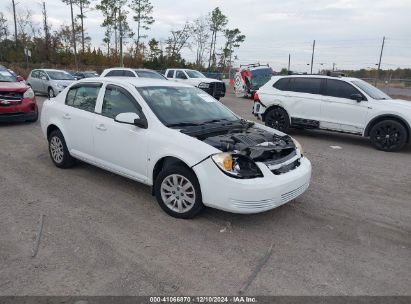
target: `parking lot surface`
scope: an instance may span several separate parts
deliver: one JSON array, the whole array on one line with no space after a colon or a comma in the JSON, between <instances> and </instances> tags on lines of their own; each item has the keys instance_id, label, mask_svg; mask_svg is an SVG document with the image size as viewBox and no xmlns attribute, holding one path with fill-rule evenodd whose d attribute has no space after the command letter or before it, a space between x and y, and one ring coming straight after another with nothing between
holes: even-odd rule
<instances>
[{"instance_id":1,"label":"parking lot surface","mask_svg":"<svg viewBox=\"0 0 411 304\"><path fill-rule=\"evenodd\" d=\"M308 191L294 201L272 211L255 215L237 215L209 209L193 220L177 220L165 214L151 195L150 188L84 163L79 163L73 169L62 170L55 167L49 158L46 141L41 134L39 123L31 124L0 124L0 295L236 295L241 288L248 295L411 295L411 146L398 153L385 153L373 149L367 139L356 136L315 131L292 131L291 135L301 142L313 166L312 182ZM230 95L221 101L238 114L252 120L251 101ZM38 254L33 259L32 252L42 213L45 217ZM249 278L272 245L271 255L253 280ZM225 191L223 185L214 191ZM39 97L40 106L45 98Z\"/></svg>"}]
</instances>

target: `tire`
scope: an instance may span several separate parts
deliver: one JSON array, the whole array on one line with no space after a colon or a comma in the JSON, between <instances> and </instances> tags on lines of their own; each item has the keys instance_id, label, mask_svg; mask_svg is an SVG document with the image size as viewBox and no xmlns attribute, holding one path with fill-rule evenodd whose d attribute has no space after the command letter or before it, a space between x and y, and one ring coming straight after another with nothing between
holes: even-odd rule
<instances>
[{"instance_id":1,"label":"tire","mask_svg":"<svg viewBox=\"0 0 411 304\"><path fill-rule=\"evenodd\" d=\"M35 122L37 121L39 116L38 109L37 107L36 109L35 116L32 118L25 121L30 122Z\"/></svg>"},{"instance_id":2,"label":"tire","mask_svg":"<svg viewBox=\"0 0 411 304\"><path fill-rule=\"evenodd\" d=\"M186 167L179 165L171 165L173 166L167 167L160 172L155 181L154 188L154 192L157 200L161 208L168 214L173 217L183 219L190 219L196 216L204 207L202 201L201 190L197 179L194 173Z\"/></svg>"},{"instance_id":3,"label":"tire","mask_svg":"<svg viewBox=\"0 0 411 304\"><path fill-rule=\"evenodd\" d=\"M60 168L68 168L72 167L75 163L75 159L71 156L67 148L64 137L60 131L61 130L55 130L51 132L51 133L48 139L49 143L49 153L54 165Z\"/></svg>"},{"instance_id":4,"label":"tire","mask_svg":"<svg viewBox=\"0 0 411 304\"><path fill-rule=\"evenodd\" d=\"M50 87L48 89L48 98L54 98L55 96L54 90Z\"/></svg>"},{"instance_id":5,"label":"tire","mask_svg":"<svg viewBox=\"0 0 411 304\"><path fill-rule=\"evenodd\" d=\"M270 109L265 116L265 125L269 127L273 128L285 133L287 132L290 126L290 122L289 117L286 111L283 109L279 107L275 107L275 108Z\"/></svg>"},{"instance_id":6,"label":"tire","mask_svg":"<svg viewBox=\"0 0 411 304\"><path fill-rule=\"evenodd\" d=\"M375 148L382 151L391 152L397 151L404 147L406 143L407 139L407 131L403 124L397 121L393 120L385 120L375 124L372 128L370 132L370 138L371 142Z\"/></svg>"}]
</instances>

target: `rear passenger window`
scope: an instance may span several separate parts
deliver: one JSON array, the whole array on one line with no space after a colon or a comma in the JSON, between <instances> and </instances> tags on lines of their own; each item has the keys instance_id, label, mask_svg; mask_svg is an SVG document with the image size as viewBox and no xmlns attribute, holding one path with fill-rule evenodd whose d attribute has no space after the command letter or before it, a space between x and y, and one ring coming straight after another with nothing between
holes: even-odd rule
<instances>
[{"instance_id":1,"label":"rear passenger window","mask_svg":"<svg viewBox=\"0 0 411 304\"><path fill-rule=\"evenodd\" d=\"M322 80L319 78L310 78L301 77L297 78L291 78L289 84L289 91L305 93L314 94L318 94L320 93L321 83Z\"/></svg>"},{"instance_id":2,"label":"rear passenger window","mask_svg":"<svg viewBox=\"0 0 411 304\"><path fill-rule=\"evenodd\" d=\"M114 76L114 77L123 76L124 74L122 70L113 70L109 72L108 72L105 77L109 77Z\"/></svg>"},{"instance_id":3,"label":"rear passenger window","mask_svg":"<svg viewBox=\"0 0 411 304\"><path fill-rule=\"evenodd\" d=\"M284 78L282 79L281 79L274 83L273 87L279 90L283 91L287 91L289 88L289 78Z\"/></svg>"},{"instance_id":4,"label":"rear passenger window","mask_svg":"<svg viewBox=\"0 0 411 304\"><path fill-rule=\"evenodd\" d=\"M66 105L90 112L94 112L97 99L101 84L97 84L93 85L76 86L70 89L67 94L66 99Z\"/></svg>"},{"instance_id":5,"label":"rear passenger window","mask_svg":"<svg viewBox=\"0 0 411 304\"><path fill-rule=\"evenodd\" d=\"M166 77L169 78L173 78L174 74L174 71L176 70L169 70Z\"/></svg>"},{"instance_id":6,"label":"rear passenger window","mask_svg":"<svg viewBox=\"0 0 411 304\"><path fill-rule=\"evenodd\" d=\"M113 86L107 86L106 91L104 97L102 108L102 115L111 118L115 118L118 114L123 113L132 112L137 114L141 112L139 112L134 100L125 90L119 87Z\"/></svg>"},{"instance_id":7,"label":"rear passenger window","mask_svg":"<svg viewBox=\"0 0 411 304\"><path fill-rule=\"evenodd\" d=\"M345 98L350 99L351 95L356 94L361 94L357 89L350 84L343 81L337 80L327 79L327 84L325 90L324 95L341 98Z\"/></svg>"}]
</instances>

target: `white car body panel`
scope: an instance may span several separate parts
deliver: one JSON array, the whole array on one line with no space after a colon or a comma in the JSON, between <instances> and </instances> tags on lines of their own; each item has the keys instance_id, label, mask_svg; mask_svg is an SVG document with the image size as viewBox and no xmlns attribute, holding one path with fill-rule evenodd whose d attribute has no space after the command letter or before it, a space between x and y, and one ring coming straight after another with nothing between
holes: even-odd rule
<instances>
[{"instance_id":1,"label":"white car body panel","mask_svg":"<svg viewBox=\"0 0 411 304\"><path fill-rule=\"evenodd\" d=\"M177 84L168 81L127 78L106 77L80 80L77 84L88 82L97 82L103 84L98 95L94 114L65 105L65 100L68 88L55 98L44 102L41 118L41 125L42 131L47 137L47 128L51 125L57 126L65 138L68 149L71 155L84 161L123 176L153 186L153 173L156 163L164 157L174 157L180 160L193 169L199 181L202 192L203 202L206 206L228 211L240 213L255 213L265 211L279 206L293 199L303 193L309 185L311 174L311 163L297 151L297 157L301 159L301 165L296 169L281 175L274 175L264 163L256 163L264 174L263 178L245 179L238 179L230 177L221 172L210 156L221 151L198 139L184 134L178 130L164 126L136 90L135 86L155 85L162 86L175 86ZM148 122L148 128L144 129L131 125L118 123L107 117L100 115L106 84L112 84L126 89L139 103ZM281 135L285 134L262 125L256 125L261 129ZM80 116L76 111L85 112ZM70 119L65 118L65 114L69 114ZM176 86L188 86L182 83Z\"/></svg>"},{"instance_id":2,"label":"white car body panel","mask_svg":"<svg viewBox=\"0 0 411 304\"><path fill-rule=\"evenodd\" d=\"M352 82L358 79L345 77L339 78L327 76L309 75L293 75L289 76L275 76L257 92L261 103L260 105L254 104L253 111L261 120L267 109L273 106L280 106L286 110L291 120L294 117L314 120L319 122L319 128L321 129L365 135L366 128L373 119L382 115L392 115L401 119L411 126L411 102L399 100L380 100L374 99ZM312 94L277 90L273 85L280 79L287 77L306 77L335 79L349 83L368 99L360 102L350 99L327 96L319 94Z\"/></svg>"}]
</instances>

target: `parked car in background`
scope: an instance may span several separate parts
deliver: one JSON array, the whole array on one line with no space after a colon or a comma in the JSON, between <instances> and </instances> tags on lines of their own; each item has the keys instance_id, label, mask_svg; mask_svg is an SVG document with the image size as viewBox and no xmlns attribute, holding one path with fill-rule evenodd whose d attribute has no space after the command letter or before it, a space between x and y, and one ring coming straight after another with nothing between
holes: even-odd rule
<instances>
[{"instance_id":1,"label":"parked car in background","mask_svg":"<svg viewBox=\"0 0 411 304\"><path fill-rule=\"evenodd\" d=\"M73 76L78 80L85 78L88 78L99 77L99 74L95 71L85 71L81 72L81 71L79 72L75 72Z\"/></svg>"},{"instance_id":2,"label":"parked car in background","mask_svg":"<svg viewBox=\"0 0 411 304\"><path fill-rule=\"evenodd\" d=\"M109 69L105 69L101 75L101 77L128 77L149 78L165 80L167 79L164 76L157 72L153 70L147 69L143 69L121 68L111 68Z\"/></svg>"},{"instance_id":3,"label":"parked car in background","mask_svg":"<svg viewBox=\"0 0 411 304\"><path fill-rule=\"evenodd\" d=\"M14 74L10 73L10 71L2 66L0 66L0 122L23 121L28 121L33 122L38 120L38 109L35 96L33 90L23 82L20 82Z\"/></svg>"},{"instance_id":4,"label":"parked car in background","mask_svg":"<svg viewBox=\"0 0 411 304\"><path fill-rule=\"evenodd\" d=\"M274 73L271 67L267 65L261 65L259 64L240 65L239 71L236 74L234 78L234 92L237 97L249 97L253 98L254 94L259 88L265 84L270 80Z\"/></svg>"},{"instance_id":5,"label":"parked car in background","mask_svg":"<svg viewBox=\"0 0 411 304\"><path fill-rule=\"evenodd\" d=\"M27 84L32 87L35 93L47 94L50 99L56 96L68 86L76 80L71 74L63 70L47 69L38 69L32 70L27 80Z\"/></svg>"},{"instance_id":6,"label":"parked car in background","mask_svg":"<svg viewBox=\"0 0 411 304\"><path fill-rule=\"evenodd\" d=\"M81 79L55 98L44 102L41 118L42 130L48 141L51 159L57 167L66 168L73 165L76 158L151 186L161 208L170 215L179 218L192 218L206 206L237 213L256 213L275 208L292 200L303 193L309 185L311 174L311 165L298 142L286 134L252 122L246 121L232 112L221 103L201 90L190 85L155 79L118 78Z\"/></svg>"},{"instance_id":7,"label":"parked car in background","mask_svg":"<svg viewBox=\"0 0 411 304\"><path fill-rule=\"evenodd\" d=\"M189 69L166 69L165 76L170 80L187 84L197 87L201 89L218 100L225 96L226 88L225 83L222 81L210 78L208 78L198 71Z\"/></svg>"},{"instance_id":8,"label":"parked car in background","mask_svg":"<svg viewBox=\"0 0 411 304\"><path fill-rule=\"evenodd\" d=\"M293 76L275 76L256 93L253 113L265 122L267 126L286 132L291 127L311 129L321 129L356 134L371 138L371 142L377 149L385 151L393 151L400 150L411 138L411 102L392 99L383 92L365 81L356 78L315 75L297 75Z\"/></svg>"}]
</instances>

